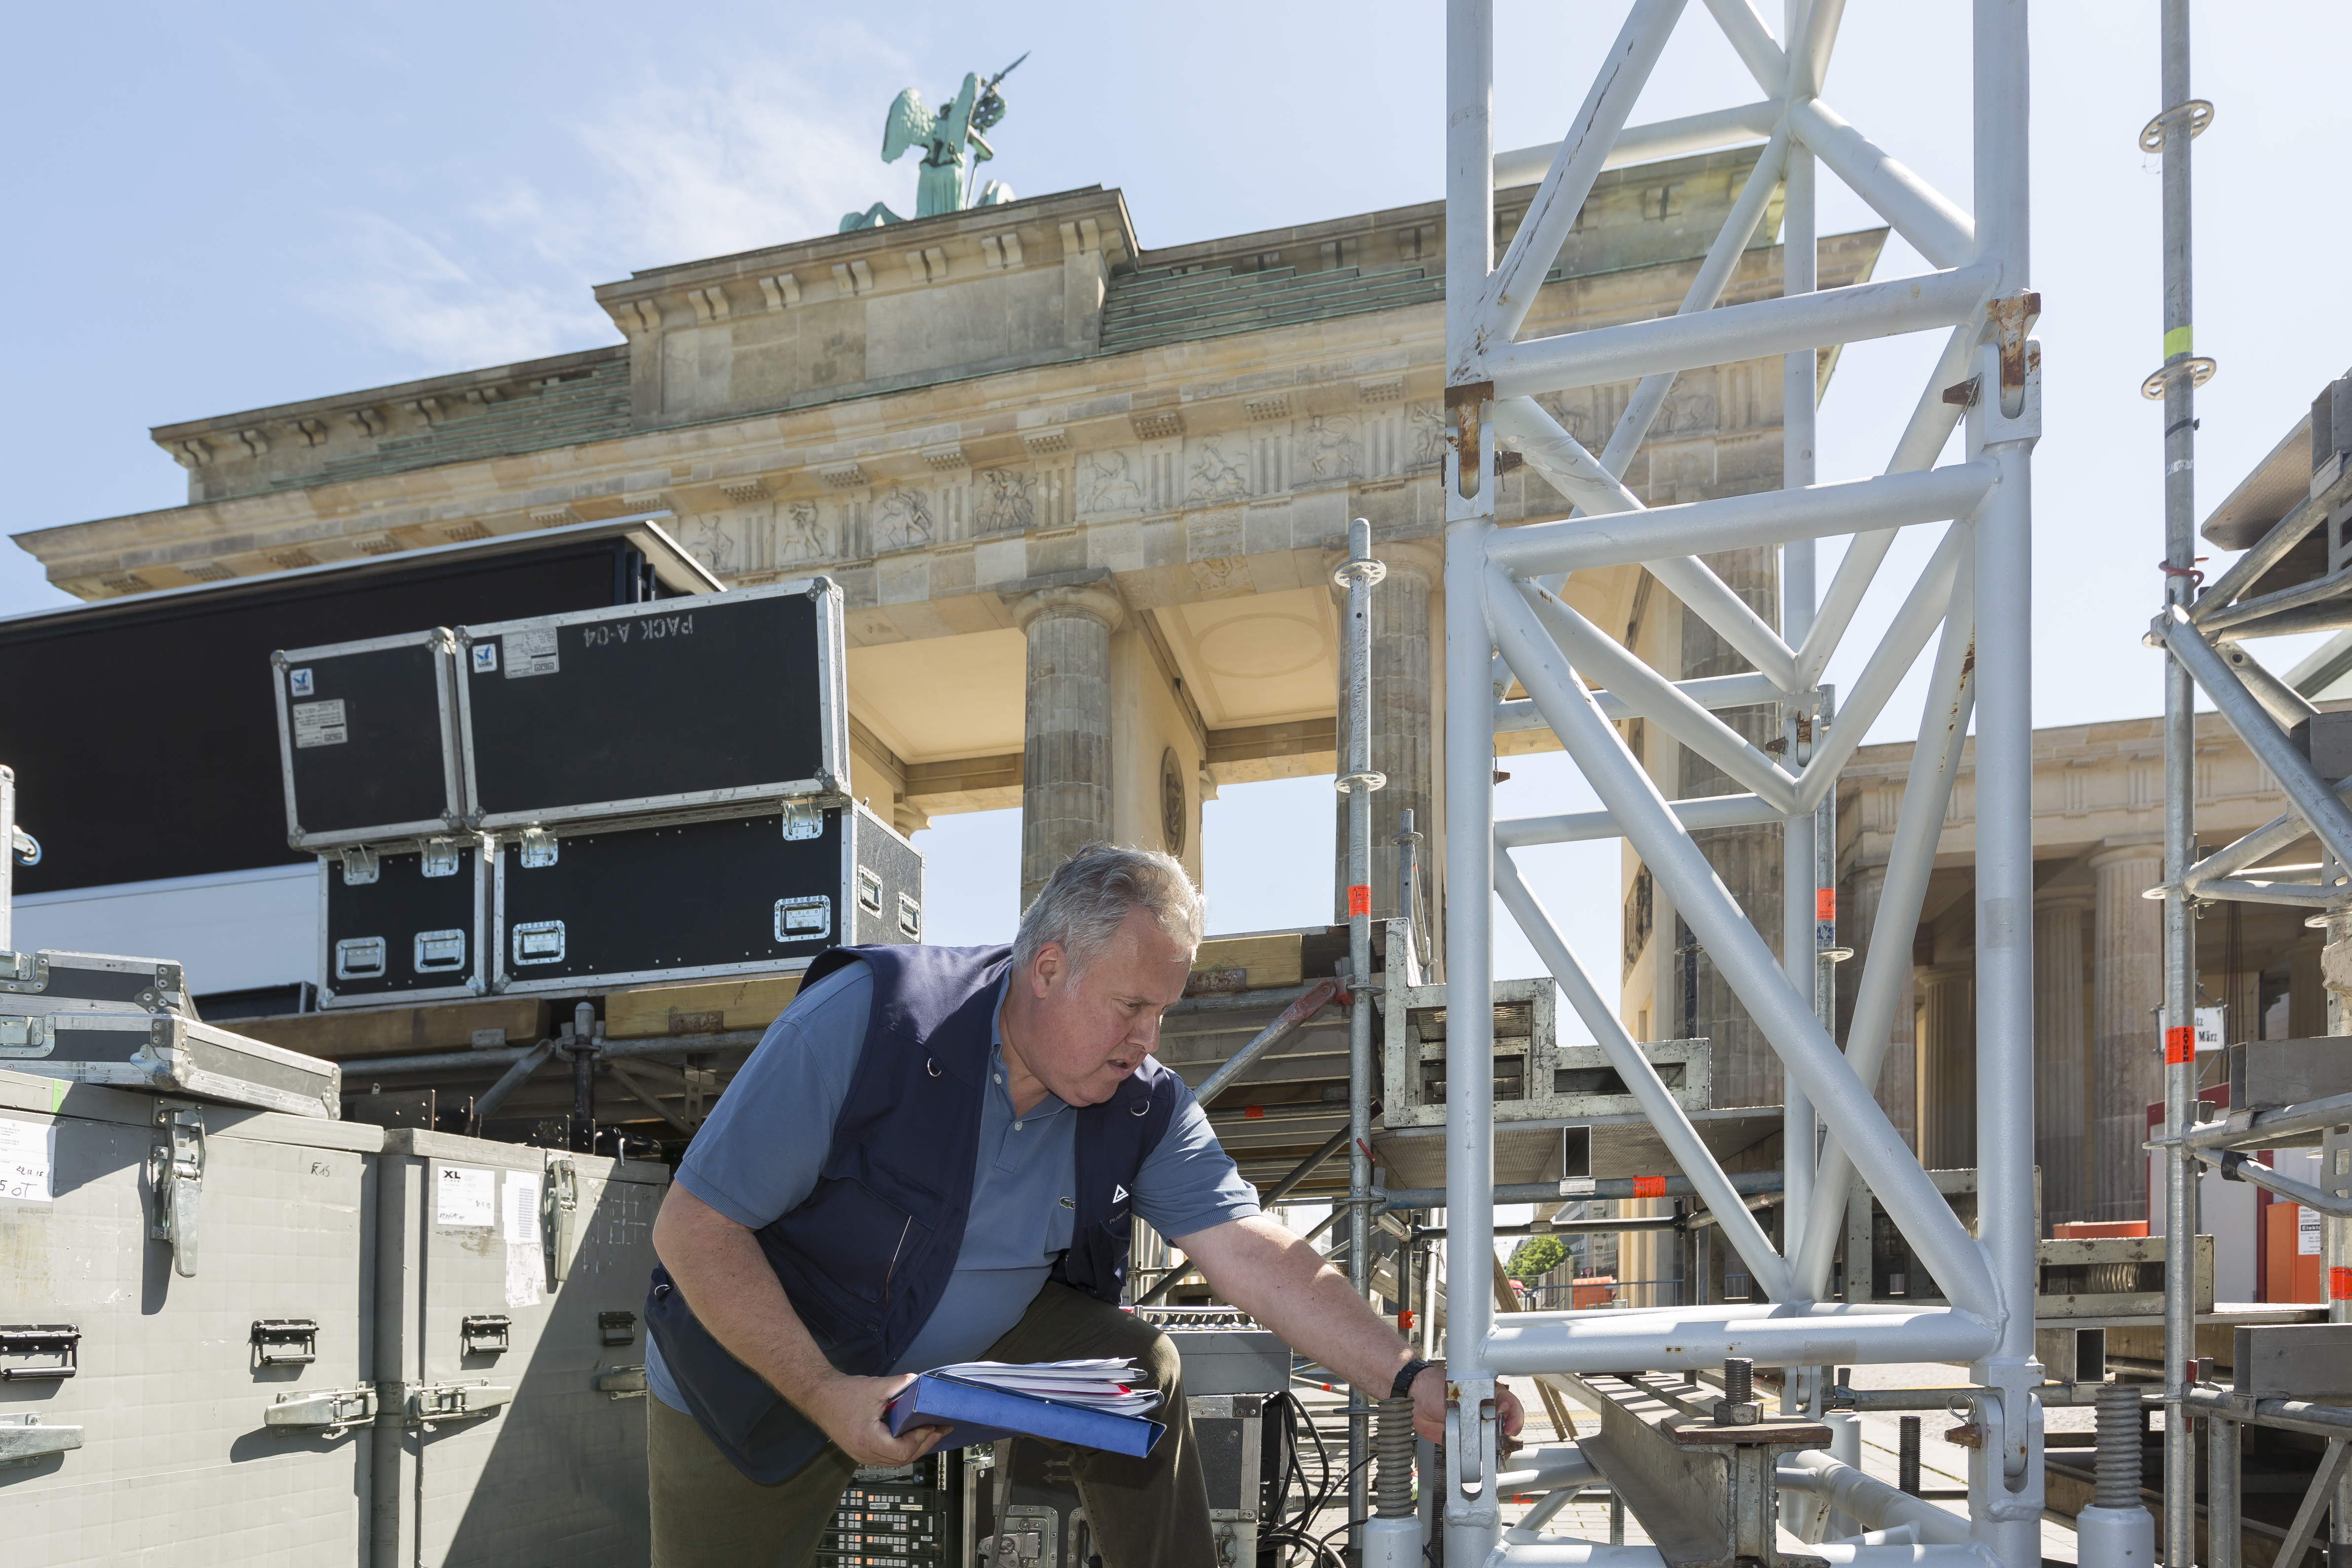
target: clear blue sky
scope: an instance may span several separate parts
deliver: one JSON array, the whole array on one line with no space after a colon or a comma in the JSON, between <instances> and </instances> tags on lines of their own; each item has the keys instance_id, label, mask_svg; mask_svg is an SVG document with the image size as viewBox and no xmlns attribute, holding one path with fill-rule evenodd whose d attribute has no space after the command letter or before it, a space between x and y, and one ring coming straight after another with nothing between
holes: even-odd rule
<instances>
[{"instance_id":1,"label":"clear blue sky","mask_svg":"<svg viewBox=\"0 0 2352 1568\"><path fill-rule=\"evenodd\" d=\"M14 17L15 85L0 114L11 147L15 241L0 256L16 335L0 431L10 483L0 521L8 532L175 503L184 476L144 435L154 425L616 341L588 289L637 268L812 236L878 198L908 211L914 173L877 162L882 110L903 85L931 93L1034 49L1012 80L992 173L1026 195L1097 184L1122 187L1146 244L1160 245L1439 196L1443 9L1433 3L1275 7L1204 1L1171 12L1096 5L898 6L862 25L834 5L377 3L349 5L32 7ZM2158 598L2160 419L2137 386L2158 361L2157 163L2135 142L2158 103L2154 5L2044 0L2035 15L2035 279L2045 300L2048 428L2037 459L2039 721L2058 724L2156 711L2158 664L2137 639ZM2352 359L2330 275L2352 223L2313 173L2351 22L2339 4L2202 6L2194 89L2219 108L2198 148L2198 349L2221 364L2200 403L2200 506L2210 508ZM1966 4L1853 0L1824 96L1852 121L1966 207L1968 100ZM1324 780L1233 788L1207 814L1208 888L1218 930L1328 919L1330 789ZM1625 5L1502 5L1496 137L1510 147L1559 136ZM1877 471L1926 373L1929 344L1905 341L1848 350L1823 411L1822 478ZM944 822L929 836L937 938L1000 935L1013 916L1016 822L997 813ZM1758 94L1694 0L1636 121L1750 100ZM1614 846L1550 852L1537 879L1604 977L1614 960ZM1590 798L1554 758L1516 761L1504 812L1573 809ZM0 548L0 612L52 602L28 557ZM1824 175L1824 233L1875 221ZM1907 734L1916 698L1898 699L1873 739ZM1498 954L1504 973L1534 972L1521 948ZM1921 265L1897 242L1881 275ZM1888 577L1925 556L1926 541L1898 552Z\"/></svg>"}]
</instances>

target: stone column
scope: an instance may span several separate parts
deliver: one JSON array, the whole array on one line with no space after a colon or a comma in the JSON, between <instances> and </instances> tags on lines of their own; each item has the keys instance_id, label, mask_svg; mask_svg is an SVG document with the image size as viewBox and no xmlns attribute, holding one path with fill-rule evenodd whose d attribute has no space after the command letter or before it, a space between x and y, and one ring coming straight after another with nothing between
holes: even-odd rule
<instances>
[{"instance_id":1,"label":"stone column","mask_svg":"<svg viewBox=\"0 0 2352 1568\"><path fill-rule=\"evenodd\" d=\"M1889 1022L1885 1054L1876 1082L1875 1098L1906 1146L1917 1150L1916 1028L1913 970L1908 957L1909 941L1906 933L1900 963L1901 982ZM1855 867L1849 874L1839 909L1839 932L1844 944L1854 949L1854 957L1837 967L1840 1034L1850 1054L1855 1045L1849 1033L1863 974L1872 957L1870 947L1886 873L1884 865Z\"/></svg>"},{"instance_id":2,"label":"stone column","mask_svg":"<svg viewBox=\"0 0 2352 1568\"><path fill-rule=\"evenodd\" d=\"M2093 1177L2088 1131L2091 1106L2089 1063L2084 1035L2083 924L2094 900L2085 893L2062 893L2037 899L2034 927L2035 1155L2041 1173L2041 1205L2045 1225L2091 1218Z\"/></svg>"},{"instance_id":3,"label":"stone column","mask_svg":"<svg viewBox=\"0 0 2352 1568\"><path fill-rule=\"evenodd\" d=\"M1972 961L1938 963L1916 973L1924 994L1923 1025L1918 1064L1920 1160L1929 1169L1958 1169L1976 1165L1976 1049L1974 1004L1975 970Z\"/></svg>"},{"instance_id":4,"label":"stone column","mask_svg":"<svg viewBox=\"0 0 2352 1568\"><path fill-rule=\"evenodd\" d=\"M1679 1010L1682 1034L1711 1040L1715 1103L1724 1107L1773 1105L1781 1102L1781 1063L1703 949L1676 954L1672 991L1690 1004ZM1776 826L1706 830L1691 836L1767 945L1777 954L1780 951L1782 830ZM1731 551L1701 558L1769 624L1780 626L1777 552L1766 548ZM1681 615L1680 669L1671 673L1678 679L1748 671L1752 667L1701 618L1686 610ZM1690 798L1738 793L1743 788L1696 752L1679 747L1679 775L1669 798ZM1780 710L1776 704L1721 710L1719 719L1759 746L1780 735Z\"/></svg>"},{"instance_id":5,"label":"stone column","mask_svg":"<svg viewBox=\"0 0 2352 1568\"><path fill-rule=\"evenodd\" d=\"M1388 565L1387 576L1371 589L1370 699L1371 768L1388 780L1370 798L1370 909L1375 919L1399 915L1398 853L1394 841L1404 809L1413 811L1416 832L1422 833L1421 883L1425 889L1433 885L1432 852L1440 840L1434 817L1432 770L1436 745L1433 732L1432 595L1442 570L1440 552L1420 541L1375 544L1374 554ZM1335 921L1347 920L1347 797L1335 796ZM1339 767L1345 772L1349 739L1343 667L1337 702ZM1344 618L1346 591L1335 588L1335 599ZM1332 552L1325 563L1335 567L1345 556ZM1425 901L1424 917L1433 920L1436 910Z\"/></svg>"},{"instance_id":6,"label":"stone column","mask_svg":"<svg viewBox=\"0 0 2352 1568\"><path fill-rule=\"evenodd\" d=\"M1112 815L1112 740L1110 637L1125 617L1116 589L1107 582L1037 590L1022 596L1010 606L1027 640L1023 789L1022 908L1025 910L1055 869L1077 848L1110 836Z\"/></svg>"},{"instance_id":7,"label":"stone column","mask_svg":"<svg viewBox=\"0 0 2352 1568\"><path fill-rule=\"evenodd\" d=\"M2093 1217L2101 1220L2146 1219L2145 1175L2146 1106L2163 1098L2159 1027L2155 1011L2162 1001L2162 905L2140 895L2163 880L2160 844L2147 843L2112 846L2095 852L2088 861L2095 879L2094 927L2093 1087Z\"/></svg>"}]
</instances>

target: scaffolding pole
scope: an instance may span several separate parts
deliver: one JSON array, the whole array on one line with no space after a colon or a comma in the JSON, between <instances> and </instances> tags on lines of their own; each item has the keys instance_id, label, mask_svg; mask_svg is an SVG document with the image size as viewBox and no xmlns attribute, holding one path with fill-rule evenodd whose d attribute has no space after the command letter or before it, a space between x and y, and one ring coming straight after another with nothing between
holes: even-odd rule
<instances>
[{"instance_id":1,"label":"scaffolding pole","mask_svg":"<svg viewBox=\"0 0 2352 1568\"><path fill-rule=\"evenodd\" d=\"M2190 374L2192 308L2189 126L2183 114L2168 116L2162 142L2164 563L2163 602L2168 616L2186 616L2195 587L2194 376ZM2176 1140L2190 1129L2197 1095L2194 1016L2196 980L2194 911L2183 879L2194 858L2195 689L2188 662L2176 651L2165 661L2164 1121ZM2189 1568L2195 1558L2196 1451L2186 1402L2195 1361L2194 1237L2198 1226L2194 1164L2185 1146L2176 1142L2165 1152L2166 1328L2163 1552L2171 1568ZM2189 0L2163 0L2161 11L2161 101L2167 110L2189 100Z\"/></svg>"},{"instance_id":2,"label":"scaffolding pole","mask_svg":"<svg viewBox=\"0 0 2352 1568\"><path fill-rule=\"evenodd\" d=\"M1369 1140L1373 1086L1370 993L1370 819L1372 793L1385 785L1385 777L1370 769L1370 605L1373 587L1384 578L1386 566L1373 556L1369 520L1357 517L1349 527L1349 555L1333 575L1346 595L1344 657L1349 735L1347 770L1336 782L1348 802L1347 908L1349 942L1349 1181L1347 1233L1349 1279L1360 1297L1368 1294L1370 1280L1369 1195L1372 1186ZM1350 1390L1348 1408L1348 1514L1351 1552L1361 1561L1363 1523L1369 1513L1370 1406L1360 1390Z\"/></svg>"}]
</instances>

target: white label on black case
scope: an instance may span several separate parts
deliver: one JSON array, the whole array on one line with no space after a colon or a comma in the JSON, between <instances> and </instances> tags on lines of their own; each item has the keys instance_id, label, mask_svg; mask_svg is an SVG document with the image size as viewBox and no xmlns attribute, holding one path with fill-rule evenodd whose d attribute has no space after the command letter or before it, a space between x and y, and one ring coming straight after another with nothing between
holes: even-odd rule
<instances>
[{"instance_id":1,"label":"white label on black case","mask_svg":"<svg viewBox=\"0 0 2352 1568\"><path fill-rule=\"evenodd\" d=\"M496 672L499 668L499 644L494 641L473 644L470 650L471 665L474 673L478 675Z\"/></svg>"},{"instance_id":2,"label":"white label on black case","mask_svg":"<svg viewBox=\"0 0 2352 1568\"><path fill-rule=\"evenodd\" d=\"M293 704L291 713L295 746L299 749L344 744L348 740L344 699Z\"/></svg>"},{"instance_id":3,"label":"white label on black case","mask_svg":"<svg viewBox=\"0 0 2352 1568\"><path fill-rule=\"evenodd\" d=\"M506 675L509 679L555 674L560 668L557 633L551 626L512 632L506 637Z\"/></svg>"}]
</instances>

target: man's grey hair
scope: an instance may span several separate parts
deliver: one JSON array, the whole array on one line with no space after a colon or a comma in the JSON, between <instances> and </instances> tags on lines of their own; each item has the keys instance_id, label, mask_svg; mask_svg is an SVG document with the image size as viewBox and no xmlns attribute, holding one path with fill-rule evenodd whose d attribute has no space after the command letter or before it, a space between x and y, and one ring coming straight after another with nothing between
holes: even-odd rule
<instances>
[{"instance_id":1,"label":"man's grey hair","mask_svg":"<svg viewBox=\"0 0 2352 1568\"><path fill-rule=\"evenodd\" d=\"M1202 934L1204 912L1202 896L1179 861L1165 853L1097 842L1079 850L1056 868L1022 918L1011 961L1017 972L1026 970L1047 943L1061 945L1076 975L1105 950L1130 912L1145 909L1169 939L1189 952L1197 949Z\"/></svg>"}]
</instances>

